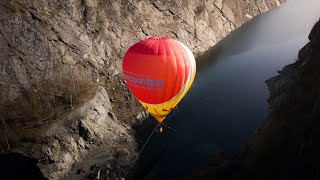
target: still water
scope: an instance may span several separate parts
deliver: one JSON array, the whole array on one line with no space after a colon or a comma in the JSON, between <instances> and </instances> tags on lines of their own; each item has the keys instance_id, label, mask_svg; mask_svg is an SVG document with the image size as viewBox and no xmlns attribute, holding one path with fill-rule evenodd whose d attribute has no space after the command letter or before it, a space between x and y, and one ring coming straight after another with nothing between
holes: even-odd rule
<instances>
[{"instance_id":1,"label":"still water","mask_svg":"<svg viewBox=\"0 0 320 180\"><path fill-rule=\"evenodd\" d=\"M268 104L266 100L268 96L268 89L264 81L278 74L276 72L286 65L294 62L297 58L298 52L308 41L307 37L312 27L320 16L320 0L289 0L288 2L273 10L253 19L232 33L214 47L208 51L209 56L197 61L197 74L194 84L186 96L179 104L179 108L168 116L168 126L173 127L176 131L165 128L165 132L153 136L141 156L141 169L137 176L155 179L167 179L171 177L181 177L190 175L193 171L202 166L211 159L219 152L223 152L228 156L236 153L261 124L268 112ZM146 121L153 121L151 118Z\"/></svg>"}]
</instances>

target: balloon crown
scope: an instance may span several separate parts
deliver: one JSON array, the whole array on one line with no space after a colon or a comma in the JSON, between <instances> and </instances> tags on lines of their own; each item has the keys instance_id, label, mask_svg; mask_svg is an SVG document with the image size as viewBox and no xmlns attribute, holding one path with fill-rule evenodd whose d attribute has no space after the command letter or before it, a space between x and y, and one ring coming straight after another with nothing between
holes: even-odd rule
<instances>
[{"instance_id":1,"label":"balloon crown","mask_svg":"<svg viewBox=\"0 0 320 180\"><path fill-rule=\"evenodd\" d=\"M159 40L163 40L170 39L170 37L164 36L152 36L147 39Z\"/></svg>"}]
</instances>

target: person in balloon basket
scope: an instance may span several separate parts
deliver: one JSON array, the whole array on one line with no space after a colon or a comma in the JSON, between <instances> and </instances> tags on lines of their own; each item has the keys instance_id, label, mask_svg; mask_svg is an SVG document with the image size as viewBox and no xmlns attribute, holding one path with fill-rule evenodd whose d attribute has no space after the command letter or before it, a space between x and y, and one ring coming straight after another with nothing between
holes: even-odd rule
<instances>
[{"instance_id":1,"label":"person in balloon basket","mask_svg":"<svg viewBox=\"0 0 320 180\"><path fill-rule=\"evenodd\" d=\"M156 129L156 132L161 133L163 132L163 128L161 124L159 124Z\"/></svg>"}]
</instances>

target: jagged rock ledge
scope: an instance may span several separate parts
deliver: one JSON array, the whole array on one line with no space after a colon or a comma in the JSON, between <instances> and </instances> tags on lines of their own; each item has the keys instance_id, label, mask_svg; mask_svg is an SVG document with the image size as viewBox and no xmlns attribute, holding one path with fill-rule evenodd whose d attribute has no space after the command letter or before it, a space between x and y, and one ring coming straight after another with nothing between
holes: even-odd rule
<instances>
[{"instance_id":1,"label":"jagged rock ledge","mask_svg":"<svg viewBox=\"0 0 320 180\"><path fill-rule=\"evenodd\" d=\"M129 127L118 121L112 110L108 95L105 89L100 85L95 95L87 102L74 110L61 119L56 123L50 125L42 136L42 142L37 144L31 143L23 143L21 147L15 151L38 160L38 164L44 176L50 179L63 179L69 172L74 164L85 159L89 156L91 158L96 155L102 156L104 161L99 170L105 171L109 170L111 176L115 179L123 176L126 170L136 156L136 143L132 135L132 131ZM85 175L90 175L89 169L85 169ZM100 162L91 162L90 166Z\"/></svg>"}]
</instances>

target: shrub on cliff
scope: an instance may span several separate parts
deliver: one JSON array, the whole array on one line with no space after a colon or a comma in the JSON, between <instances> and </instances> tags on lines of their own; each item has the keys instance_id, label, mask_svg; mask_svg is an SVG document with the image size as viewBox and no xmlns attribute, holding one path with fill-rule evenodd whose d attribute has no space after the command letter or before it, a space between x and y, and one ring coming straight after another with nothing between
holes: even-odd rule
<instances>
[{"instance_id":1,"label":"shrub on cliff","mask_svg":"<svg viewBox=\"0 0 320 180\"><path fill-rule=\"evenodd\" d=\"M0 125L0 136L4 137L0 139L0 147L3 149L8 149L9 147L18 145L20 141L36 141L37 137L40 133L40 126L51 123L57 119L63 114L74 108L76 106L84 102L92 93L95 89L96 86L90 81L86 80L82 80L66 77L58 77L47 81L40 81L30 88L29 89L25 89L21 96L12 101L0 104L0 120L2 121ZM32 128L37 127L36 133Z\"/></svg>"}]
</instances>

